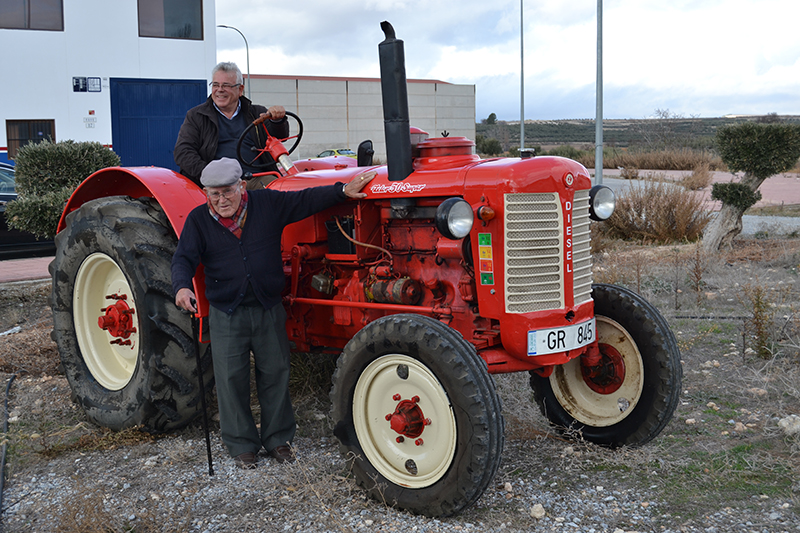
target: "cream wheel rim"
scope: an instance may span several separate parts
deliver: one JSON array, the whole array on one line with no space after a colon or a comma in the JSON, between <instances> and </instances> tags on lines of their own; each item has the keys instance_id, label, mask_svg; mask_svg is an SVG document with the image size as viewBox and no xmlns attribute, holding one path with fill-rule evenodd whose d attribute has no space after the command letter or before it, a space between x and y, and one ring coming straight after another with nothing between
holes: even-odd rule
<instances>
[{"instance_id":1,"label":"cream wheel rim","mask_svg":"<svg viewBox=\"0 0 800 533\"><path fill-rule=\"evenodd\" d=\"M625 378L619 389L609 394L601 394L591 389L584 380L579 357L555 368L550 377L551 387L560 405L572 418L585 425L596 427L607 427L623 421L633 410L641 397L644 383L644 371L642 358L636 344L625 328L610 318L598 315L596 318L598 343L611 345L619 352L625 367Z\"/></svg>"},{"instance_id":2,"label":"cream wheel rim","mask_svg":"<svg viewBox=\"0 0 800 533\"><path fill-rule=\"evenodd\" d=\"M420 361L402 354L389 354L380 357L368 365L359 377L353 395L353 418L356 434L365 456L381 475L391 482L404 487L415 488L428 487L442 478L449 468L455 455L457 435L455 416L446 392L434 374ZM411 437L397 432L387 418L398 409L400 403L410 401L415 398L419 399L416 403L426 422L420 434Z\"/></svg>"},{"instance_id":3,"label":"cream wheel rim","mask_svg":"<svg viewBox=\"0 0 800 533\"><path fill-rule=\"evenodd\" d=\"M97 252L87 256L81 265L76 276L73 295L73 320L78 343L83 359L91 374L100 385L110 390L120 390L130 382L137 365L139 344L139 319L131 288L124 274L114 260L104 253ZM104 310L118 301L110 295L124 296L126 305L133 309L132 317L136 332L130 333L126 337L116 336L101 328L97 321L104 315Z\"/></svg>"}]
</instances>

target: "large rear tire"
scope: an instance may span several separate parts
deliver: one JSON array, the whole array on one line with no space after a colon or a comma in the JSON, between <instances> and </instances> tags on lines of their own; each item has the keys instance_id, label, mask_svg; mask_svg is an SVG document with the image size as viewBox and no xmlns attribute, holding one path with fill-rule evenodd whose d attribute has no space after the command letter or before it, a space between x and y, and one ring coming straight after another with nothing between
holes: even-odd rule
<instances>
[{"instance_id":1,"label":"large rear tire","mask_svg":"<svg viewBox=\"0 0 800 533\"><path fill-rule=\"evenodd\" d=\"M53 338L58 345L64 370L75 397L93 423L116 430L138 425L151 432L162 432L183 427L202 411L190 316L182 314L174 304L171 285L171 259L178 241L161 207L150 198L107 197L90 201L68 215L65 229L56 236L57 254L49 266L52 279ZM210 345L200 344L205 391L210 391L213 385Z\"/></svg>"},{"instance_id":2,"label":"large rear tire","mask_svg":"<svg viewBox=\"0 0 800 533\"><path fill-rule=\"evenodd\" d=\"M666 321L656 309L639 295L625 288L612 285L594 284L593 295L599 346L607 368L614 367L621 380L615 383L613 379L587 377L579 358L555 368L551 376L545 379L532 371L530 381L536 401L545 417L558 429L568 434L578 433L584 440L610 447L642 445L656 437L670 421L679 400L682 372L679 349L675 338Z\"/></svg>"},{"instance_id":3,"label":"large rear tire","mask_svg":"<svg viewBox=\"0 0 800 533\"><path fill-rule=\"evenodd\" d=\"M368 324L346 346L337 363L332 392L332 414L341 451L350 462L357 482L376 500L427 516L449 516L476 502L493 479L499 466L504 440L501 407L492 378L473 347L452 329L429 317L406 314L387 316Z\"/></svg>"}]
</instances>

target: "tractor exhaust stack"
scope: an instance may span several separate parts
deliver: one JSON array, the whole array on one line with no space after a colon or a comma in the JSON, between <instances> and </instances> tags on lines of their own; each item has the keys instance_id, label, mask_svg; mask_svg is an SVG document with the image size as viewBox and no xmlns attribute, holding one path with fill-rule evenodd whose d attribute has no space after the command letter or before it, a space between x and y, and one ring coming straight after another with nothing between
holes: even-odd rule
<instances>
[{"instance_id":1,"label":"tractor exhaust stack","mask_svg":"<svg viewBox=\"0 0 800 533\"><path fill-rule=\"evenodd\" d=\"M403 41L396 38L394 30L389 22L385 21L380 24L386 37L384 41L379 44L379 54L384 121L388 174L389 181L403 181L413 172L407 87Z\"/></svg>"}]
</instances>

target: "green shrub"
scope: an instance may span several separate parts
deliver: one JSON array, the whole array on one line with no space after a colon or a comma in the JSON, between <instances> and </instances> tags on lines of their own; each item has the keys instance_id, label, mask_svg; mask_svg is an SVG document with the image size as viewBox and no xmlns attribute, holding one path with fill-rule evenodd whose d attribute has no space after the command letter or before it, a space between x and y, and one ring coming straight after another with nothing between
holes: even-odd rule
<instances>
[{"instance_id":1,"label":"green shrub","mask_svg":"<svg viewBox=\"0 0 800 533\"><path fill-rule=\"evenodd\" d=\"M731 172L745 172L761 180L795 167L800 156L800 126L796 125L746 122L741 124L720 128L717 133L717 145L721 157Z\"/></svg>"},{"instance_id":2,"label":"green shrub","mask_svg":"<svg viewBox=\"0 0 800 533\"><path fill-rule=\"evenodd\" d=\"M740 183L731 182L727 183L717 183L712 185L711 199L718 200L725 204L734 206L740 209L744 212L761 199L763 195L758 191L753 191L748 185Z\"/></svg>"},{"instance_id":3,"label":"green shrub","mask_svg":"<svg viewBox=\"0 0 800 533\"><path fill-rule=\"evenodd\" d=\"M100 169L121 164L119 158L113 151L96 142L77 142L70 140L56 143L49 141L26 145L17 152L15 173L17 200L9 203L6 209L6 215L10 226L29 232L41 237L53 238L56 232L57 225L66 201L78 185L88 176Z\"/></svg>"},{"instance_id":4,"label":"green shrub","mask_svg":"<svg viewBox=\"0 0 800 533\"><path fill-rule=\"evenodd\" d=\"M563 146L558 146L548 151L547 155L563 157L575 160L578 160L584 153L584 152L570 145L561 145Z\"/></svg>"},{"instance_id":5,"label":"green shrub","mask_svg":"<svg viewBox=\"0 0 800 533\"><path fill-rule=\"evenodd\" d=\"M494 138L487 138L479 137L476 141L476 148L479 154L485 154L491 156L495 156L501 154L503 151L500 141Z\"/></svg>"}]
</instances>

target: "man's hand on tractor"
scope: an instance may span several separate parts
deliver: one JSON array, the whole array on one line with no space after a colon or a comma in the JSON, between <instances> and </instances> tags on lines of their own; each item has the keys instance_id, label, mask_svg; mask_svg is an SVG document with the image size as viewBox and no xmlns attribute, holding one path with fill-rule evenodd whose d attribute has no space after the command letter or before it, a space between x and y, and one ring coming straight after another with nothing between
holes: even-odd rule
<instances>
[{"instance_id":1,"label":"man's hand on tractor","mask_svg":"<svg viewBox=\"0 0 800 533\"><path fill-rule=\"evenodd\" d=\"M175 302L177 307L192 313L198 313L195 305L196 300L195 296L191 289L186 288L182 288L177 292Z\"/></svg>"},{"instance_id":2,"label":"man's hand on tractor","mask_svg":"<svg viewBox=\"0 0 800 533\"><path fill-rule=\"evenodd\" d=\"M275 121L278 121L284 118L286 113L284 106L276 105L269 108L266 113L260 114L260 117L266 119L268 118Z\"/></svg>"},{"instance_id":3,"label":"man's hand on tractor","mask_svg":"<svg viewBox=\"0 0 800 533\"><path fill-rule=\"evenodd\" d=\"M347 197L357 199L366 198L368 194L360 192L377 174L377 172L373 170L360 173L354 177L351 181L344 186L344 192Z\"/></svg>"}]
</instances>

